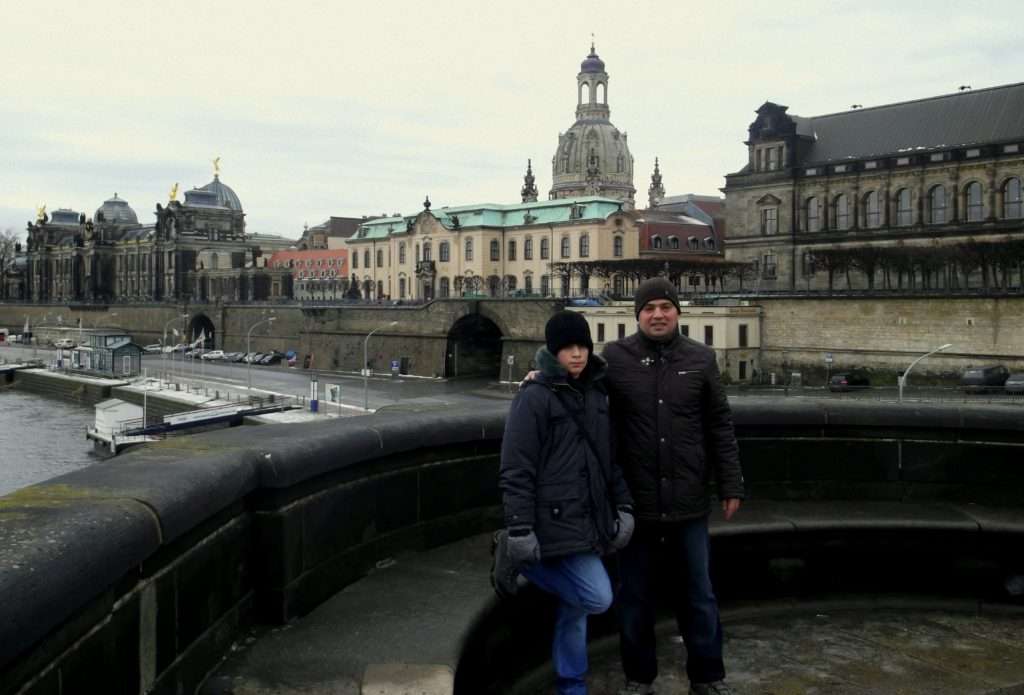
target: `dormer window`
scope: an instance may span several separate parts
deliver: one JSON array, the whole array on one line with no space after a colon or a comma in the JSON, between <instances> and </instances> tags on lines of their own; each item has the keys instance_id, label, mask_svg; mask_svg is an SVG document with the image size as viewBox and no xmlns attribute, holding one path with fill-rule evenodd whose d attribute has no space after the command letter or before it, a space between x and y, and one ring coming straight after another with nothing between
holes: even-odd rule
<instances>
[{"instance_id":1,"label":"dormer window","mask_svg":"<svg viewBox=\"0 0 1024 695\"><path fill-rule=\"evenodd\" d=\"M570 210L570 219L581 219L583 216L585 206L581 205L577 205L573 204Z\"/></svg>"},{"instance_id":2,"label":"dormer window","mask_svg":"<svg viewBox=\"0 0 1024 695\"><path fill-rule=\"evenodd\" d=\"M687 246L689 250L694 251L698 250L699 246L699 242L695 236L689 236L687 240Z\"/></svg>"},{"instance_id":3,"label":"dormer window","mask_svg":"<svg viewBox=\"0 0 1024 695\"><path fill-rule=\"evenodd\" d=\"M451 218L451 223L454 229L459 229L461 225L459 217L456 215L452 215Z\"/></svg>"}]
</instances>

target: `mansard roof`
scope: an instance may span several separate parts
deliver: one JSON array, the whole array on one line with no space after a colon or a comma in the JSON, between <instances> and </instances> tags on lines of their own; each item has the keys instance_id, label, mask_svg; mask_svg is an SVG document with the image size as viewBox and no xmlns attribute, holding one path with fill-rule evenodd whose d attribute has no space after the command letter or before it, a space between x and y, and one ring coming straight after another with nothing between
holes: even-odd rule
<instances>
[{"instance_id":1,"label":"mansard roof","mask_svg":"<svg viewBox=\"0 0 1024 695\"><path fill-rule=\"evenodd\" d=\"M807 118L791 116L797 124L798 135L809 134L813 141L802 160L803 164L821 163L982 144L1019 141L1024 140L1024 82L990 88L960 92L922 99Z\"/></svg>"},{"instance_id":2,"label":"mansard roof","mask_svg":"<svg viewBox=\"0 0 1024 695\"><path fill-rule=\"evenodd\" d=\"M482 204L452 207L434 208L430 211L446 229L521 227L525 225L554 224L605 219L622 208L622 201L592 196L503 205L499 204ZM416 215L378 218L364 222L351 240L364 240L383 239L391 235L406 232L407 226L415 220ZM582 217L572 218L573 206L582 206Z\"/></svg>"}]
</instances>

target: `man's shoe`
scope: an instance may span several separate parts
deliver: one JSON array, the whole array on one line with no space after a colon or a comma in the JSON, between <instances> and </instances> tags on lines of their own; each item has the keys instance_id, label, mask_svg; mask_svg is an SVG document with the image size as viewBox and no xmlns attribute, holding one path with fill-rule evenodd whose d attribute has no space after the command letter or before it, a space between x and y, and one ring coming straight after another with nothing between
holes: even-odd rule
<instances>
[{"instance_id":1,"label":"man's shoe","mask_svg":"<svg viewBox=\"0 0 1024 695\"><path fill-rule=\"evenodd\" d=\"M655 695L655 691L652 684L646 684L627 680L624 687L618 691L618 695Z\"/></svg>"},{"instance_id":2,"label":"man's shoe","mask_svg":"<svg viewBox=\"0 0 1024 695\"><path fill-rule=\"evenodd\" d=\"M519 571L517 566L508 559L508 535L506 530L500 530L493 535L491 549L492 556L491 583L499 599L506 599L516 595L519 588Z\"/></svg>"},{"instance_id":3,"label":"man's shoe","mask_svg":"<svg viewBox=\"0 0 1024 695\"><path fill-rule=\"evenodd\" d=\"M689 693L689 695L734 695L734 691L726 684L724 680L708 683L691 683Z\"/></svg>"}]
</instances>

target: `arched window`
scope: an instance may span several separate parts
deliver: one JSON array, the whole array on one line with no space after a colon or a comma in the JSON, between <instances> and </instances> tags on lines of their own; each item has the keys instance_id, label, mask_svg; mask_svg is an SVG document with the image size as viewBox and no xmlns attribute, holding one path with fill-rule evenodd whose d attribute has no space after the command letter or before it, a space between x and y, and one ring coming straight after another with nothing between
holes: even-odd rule
<instances>
[{"instance_id":1,"label":"arched window","mask_svg":"<svg viewBox=\"0 0 1024 695\"><path fill-rule=\"evenodd\" d=\"M448 277L442 277L440 280L440 298L448 298L450 295L450 282ZM444 247L444 243L442 243L442 250Z\"/></svg>"},{"instance_id":2,"label":"arched window","mask_svg":"<svg viewBox=\"0 0 1024 695\"><path fill-rule=\"evenodd\" d=\"M473 261L473 242L472 238L467 238L465 242L464 260L469 261Z\"/></svg>"},{"instance_id":3,"label":"arched window","mask_svg":"<svg viewBox=\"0 0 1024 695\"><path fill-rule=\"evenodd\" d=\"M403 300L406 296L406 278L402 277L403 278L399 278L399 298Z\"/></svg>"},{"instance_id":4,"label":"arched window","mask_svg":"<svg viewBox=\"0 0 1024 695\"><path fill-rule=\"evenodd\" d=\"M657 235L653 235L650 239L651 249L662 249L662 241L661 237Z\"/></svg>"},{"instance_id":5,"label":"arched window","mask_svg":"<svg viewBox=\"0 0 1024 695\"><path fill-rule=\"evenodd\" d=\"M897 191L896 196L896 226L903 227L909 226L913 224L913 215L911 201L911 193L909 189L904 188Z\"/></svg>"},{"instance_id":6,"label":"arched window","mask_svg":"<svg viewBox=\"0 0 1024 695\"><path fill-rule=\"evenodd\" d=\"M571 254L571 241L569 236L563 236L561 239L561 258L569 258Z\"/></svg>"},{"instance_id":7,"label":"arched window","mask_svg":"<svg viewBox=\"0 0 1024 695\"><path fill-rule=\"evenodd\" d=\"M805 209L806 231L811 232L816 232L821 230L820 200L816 197L809 197L805 203Z\"/></svg>"},{"instance_id":8,"label":"arched window","mask_svg":"<svg viewBox=\"0 0 1024 695\"><path fill-rule=\"evenodd\" d=\"M550 293L550 275L542 275L541 277L540 294L543 296L548 296Z\"/></svg>"},{"instance_id":9,"label":"arched window","mask_svg":"<svg viewBox=\"0 0 1024 695\"><path fill-rule=\"evenodd\" d=\"M543 261L550 258L550 242L548 238L545 237L541 239L540 246L540 257Z\"/></svg>"},{"instance_id":10,"label":"arched window","mask_svg":"<svg viewBox=\"0 0 1024 695\"><path fill-rule=\"evenodd\" d=\"M371 266L370 254L370 250L366 249L363 254L364 268L369 269Z\"/></svg>"},{"instance_id":11,"label":"arched window","mask_svg":"<svg viewBox=\"0 0 1024 695\"><path fill-rule=\"evenodd\" d=\"M881 212L880 197L877 191L870 191L863 196L863 212L864 226L867 228L878 228L881 224Z\"/></svg>"},{"instance_id":12,"label":"arched window","mask_svg":"<svg viewBox=\"0 0 1024 695\"><path fill-rule=\"evenodd\" d=\"M449 242L445 241L440 243L439 248L439 258L440 262L450 262L450 246Z\"/></svg>"},{"instance_id":13,"label":"arched window","mask_svg":"<svg viewBox=\"0 0 1024 695\"><path fill-rule=\"evenodd\" d=\"M532 237L527 237L524 242L524 260L533 260L533 242Z\"/></svg>"},{"instance_id":14,"label":"arched window","mask_svg":"<svg viewBox=\"0 0 1024 695\"><path fill-rule=\"evenodd\" d=\"M668 244L668 248L673 249L679 249L680 245L678 237L674 236L669 236L667 240Z\"/></svg>"},{"instance_id":15,"label":"arched window","mask_svg":"<svg viewBox=\"0 0 1024 695\"><path fill-rule=\"evenodd\" d=\"M704 242L704 247L708 250L716 250L716 241L714 237L705 237Z\"/></svg>"},{"instance_id":16,"label":"arched window","mask_svg":"<svg viewBox=\"0 0 1024 695\"><path fill-rule=\"evenodd\" d=\"M847 230L850 226L850 212L848 198L846 194L839 194L833 199L832 216L832 223L833 229L840 230Z\"/></svg>"},{"instance_id":17,"label":"arched window","mask_svg":"<svg viewBox=\"0 0 1024 695\"><path fill-rule=\"evenodd\" d=\"M698 239L694 236L689 236L687 242L687 246L690 251L695 251L699 249L699 244Z\"/></svg>"},{"instance_id":18,"label":"arched window","mask_svg":"<svg viewBox=\"0 0 1024 695\"><path fill-rule=\"evenodd\" d=\"M623 237L616 235L613 240L613 257L623 257Z\"/></svg>"},{"instance_id":19,"label":"arched window","mask_svg":"<svg viewBox=\"0 0 1024 695\"><path fill-rule=\"evenodd\" d=\"M528 273L524 275L524 292L528 295L533 294L532 275Z\"/></svg>"},{"instance_id":20,"label":"arched window","mask_svg":"<svg viewBox=\"0 0 1024 695\"><path fill-rule=\"evenodd\" d=\"M400 242L399 247L399 264L403 266L406 262L406 242Z\"/></svg>"},{"instance_id":21,"label":"arched window","mask_svg":"<svg viewBox=\"0 0 1024 695\"><path fill-rule=\"evenodd\" d=\"M929 190L927 200L928 223L933 225L938 224L944 224L946 221L946 196L944 187L940 185L936 185Z\"/></svg>"},{"instance_id":22,"label":"arched window","mask_svg":"<svg viewBox=\"0 0 1024 695\"><path fill-rule=\"evenodd\" d=\"M490 245L490 261L500 261L500 243L496 240L491 240Z\"/></svg>"},{"instance_id":23,"label":"arched window","mask_svg":"<svg viewBox=\"0 0 1024 695\"><path fill-rule=\"evenodd\" d=\"M579 240L579 258L589 258L589 234L582 234Z\"/></svg>"},{"instance_id":24,"label":"arched window","mask_svg":"<svg viewBox=\"0 0 1024 695\"><path fill-rule=\"evenodd\" d=\"M422 252L424 261L428 261L432 260L432 246L430 242L424 242Z\"/></svg>"},{"instance_id":25,"label":"arched window","mask_svg":"<svg viewBox=\"0 0 1024 695\"><path fill-rule=\"evenodd\" d=\"M384 263L383 262L383 250L378 249L376 253L376 266L379 268L383 267Z\"/></svg>"},{"instance_id":26,"label":"arched window","mask_svg":"<svg viewBox=\"0 0 1024 695\"><path fill-rule=\"evenodd\" d=\"M507 275L504 280L506 293L511 293L515 291L517 287L517 280L516 276L512 275Z\"/></svg>"},{"instance_id":27,"label":"arched window","mask_svg":"<svg viewBox=\"0 0 1024 695\"><path fill-rule=\"evenodd\" d=\"M515 261L517 257L517 245L515 240L509 240L508 243L507 260L511 261Z\"/></svg>"},{"instance_id":28,"label":"arched window","mask_svg":"<svg viewBox=\"0 0 1024 695\"><path fill-rule=\"evenodd\" d=\"M1007 180L1003 186L1003 219L1017 219L1022 217L1022 190L1021 179L1014 177Z\"/></svg>"},{"instance_id":29,"label":"arched window","mask_svg":"<svg viewBox=\"0 0 1024 695\"><path fill-rule=\"evenodd\" d=\"M966 218L968 222L977 222L983 220L982 185L978 182L973 182L968 184L965 191L966 213Z\"/></svg>"}]
</instances>

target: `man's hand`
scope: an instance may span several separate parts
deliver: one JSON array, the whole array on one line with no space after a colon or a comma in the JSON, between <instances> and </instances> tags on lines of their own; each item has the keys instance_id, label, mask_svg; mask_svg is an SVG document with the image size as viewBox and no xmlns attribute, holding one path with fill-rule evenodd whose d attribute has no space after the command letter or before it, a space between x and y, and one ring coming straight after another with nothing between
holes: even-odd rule
<instances>
[{"instance_id":1,"label":"man's hand","mask_svg":"<svg viewBox=\"0 0 1024 695\"><path fill-rule=\"evenodd\" d=\"M729 498L722 501L722 507L725 519L727 521L731 520L732 516L737 512L741 504L741 500L737 498Z\"/></svg>"},{"instance_id":2,"label":"man's hand","mask_svg":"<svg viewBox=\"0 0 1024 695\"><path fill-rule=\"evenodd\" d=\"M540 370L531 370L526 374L522 380L519 385L520 387L524 386L528 382L533 380L540 374Z\"/></svg>"}]
</instances>

